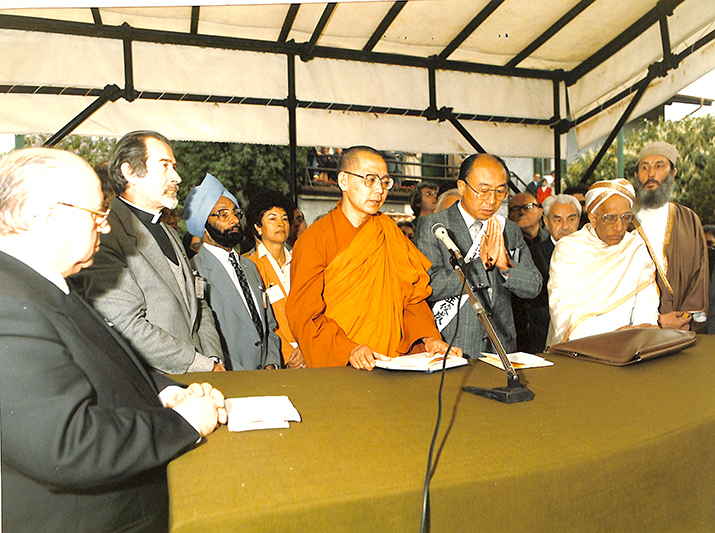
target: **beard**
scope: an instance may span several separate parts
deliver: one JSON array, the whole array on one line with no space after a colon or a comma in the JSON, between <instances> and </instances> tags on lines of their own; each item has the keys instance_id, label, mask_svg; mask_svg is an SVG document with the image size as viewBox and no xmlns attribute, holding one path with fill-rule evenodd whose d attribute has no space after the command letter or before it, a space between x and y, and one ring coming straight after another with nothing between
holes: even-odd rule
<instances>
[{"instance_id":1,"label":"beard","mask_svg":"<svg viewBox=\"0 0 715 533\"><path fill-rule=\"evenodd\" d=\"M636 191L636 202L639 207L644 208L657 208L662 206L669 202L672 196L674 189L674 176L671 170L666 179L656 189L648 190L644 187L653 180L650 180L644 184L636 177L633 184Z\"/></svg>"},{"instance_id":2,"label":"beard","mask_svg":"<svg viewBox=\"0 0 715 533\"><path fill-rule=\"evenodd\" d=\"M239 224L222 231L215 227L207 221L205 227L211 238L220 246L225 248L232 249L240 243L243 237L243 230Z\"/></svg>"},{"instance_id":3,"label":"beard","mask_svg":"<svg viewBox=\"0 0 715 533\"><path fill-rule=\"evenodd\" d=\"M178 204L178 196L177 198L178 188L176 187L168 187L166 188L162 197L162 202L163 206L171 210L175 209Z\"/></svg>"}]
</instances>

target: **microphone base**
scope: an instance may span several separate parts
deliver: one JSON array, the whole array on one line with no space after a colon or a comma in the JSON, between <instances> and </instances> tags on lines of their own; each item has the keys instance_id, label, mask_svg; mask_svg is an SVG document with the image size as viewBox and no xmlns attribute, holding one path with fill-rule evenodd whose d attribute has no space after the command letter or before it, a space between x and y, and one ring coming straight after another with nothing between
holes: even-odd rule
<instances>
[{"instance_id":1,"label":"microphone base","mask_svg":"<svg viewBox=\"0 0 715 533\"><path fill-rule=\"evenodd\" d=\"M463 391L507 404L526 402L534 399L534 393L522 385L510 387L498 387L490 389L469 386L463 387Z\"/></svg>"}]
</instances>

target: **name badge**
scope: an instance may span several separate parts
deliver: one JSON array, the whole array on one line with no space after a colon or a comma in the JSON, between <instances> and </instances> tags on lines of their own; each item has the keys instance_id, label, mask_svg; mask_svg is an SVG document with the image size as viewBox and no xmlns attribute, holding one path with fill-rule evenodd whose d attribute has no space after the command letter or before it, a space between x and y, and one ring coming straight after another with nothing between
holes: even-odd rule
<instances>
[{"instance_id":1,"label":"name badge","mask_svg":"<svg viewBox=\"0 0 715 533\"><path fill-rule=\"evenodd\" d=\"M271 304L274 304L284 298L283 292L280 286L276 284L274 284L267 289L266 293Z\"/></svg>"},{"instance_id":2,"label":"name badge","mask_svg":"<svg viewBox=\"0 0 715 533\"><path fill-rule=\"evenodd\" d=\"M195 276L194 281L195 279L195 291L197 299L204 299L205 295L205 279L200 276Z\"/></svg>"}]
</instances>

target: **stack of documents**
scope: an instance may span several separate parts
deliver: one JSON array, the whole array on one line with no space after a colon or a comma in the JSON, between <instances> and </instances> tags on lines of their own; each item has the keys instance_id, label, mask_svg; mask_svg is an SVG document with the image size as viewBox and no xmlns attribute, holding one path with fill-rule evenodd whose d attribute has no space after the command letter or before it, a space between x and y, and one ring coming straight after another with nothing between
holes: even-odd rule
<instances>
[{"instance_id":1,"label":"stack of documents","mask_svg":"<svg viewBox=\"0 0 715 533\"><path fill-rule=\"evenodd\" d=\"M539 356L523 352L507 353L507 357L515 370L527 368L535 368L539 367L552 366L553 363ZM493 353L488 353L482 352L479 360L483 361L504 371L504 367L498 355Z\"/></svg>"},{"instance_id":2,"label":"stack of documents","mask_svg":"<svg viewBox=\"0 0 715 533\"><path fill-rule=\"evenodd\" d=\"M263 396L259 397L230 398L226 400L226 408L228 416L228 430L235 432L262 429L285 428L290 427L289 421L301 422L301 417L287 396Z\"/></svg>"},{"instance_id":3,"label":"stack of documents","mask_svg":"<svg viewBox=\"0 0 715 533\"><path fill-rule=\"evenodd\" d=\"M391 370L400 370L421 371L429 373L441 370L443 363L444 356L440 355L429 354L429 351L416 354L395 357L388 361L376 360L376 367ZM468 360L462 357L458 357L450 355L447 359L446 368L451 368L466 365L468 364Z\"/></svg>"}]
</instances>

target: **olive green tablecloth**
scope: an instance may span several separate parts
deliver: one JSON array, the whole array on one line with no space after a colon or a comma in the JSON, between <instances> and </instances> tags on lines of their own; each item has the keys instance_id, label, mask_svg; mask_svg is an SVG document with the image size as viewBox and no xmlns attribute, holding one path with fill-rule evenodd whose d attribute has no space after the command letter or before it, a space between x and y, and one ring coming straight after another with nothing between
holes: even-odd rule
<instances>
[{"instance_id":1,"label":"olive green tablecloth","mask_svg":"<svg viewBox=\"0 0 715 533\"><path fill-rule=\"evenodd\" d=\"M715 531L715 336L700 336L695 347L672 356L620 369L554 355L555 366L521 371L522 379L536 395L532 402L508 405L461 392L463 385L486 387L505 386L506 374L481 362L447 372L444 390L444 412L431 488L431 531L610 531ZM208 380L228 397L262 395L288 395L304 419L287 429L232 433L222 426L195 449L168 465L172 532L260 531L265 532L327 531L380 532L419 531L423 483L429 445L436 418L439 375L336 368L240 372L183 376L181 381Z\"/></svg>"}]
</instances>

